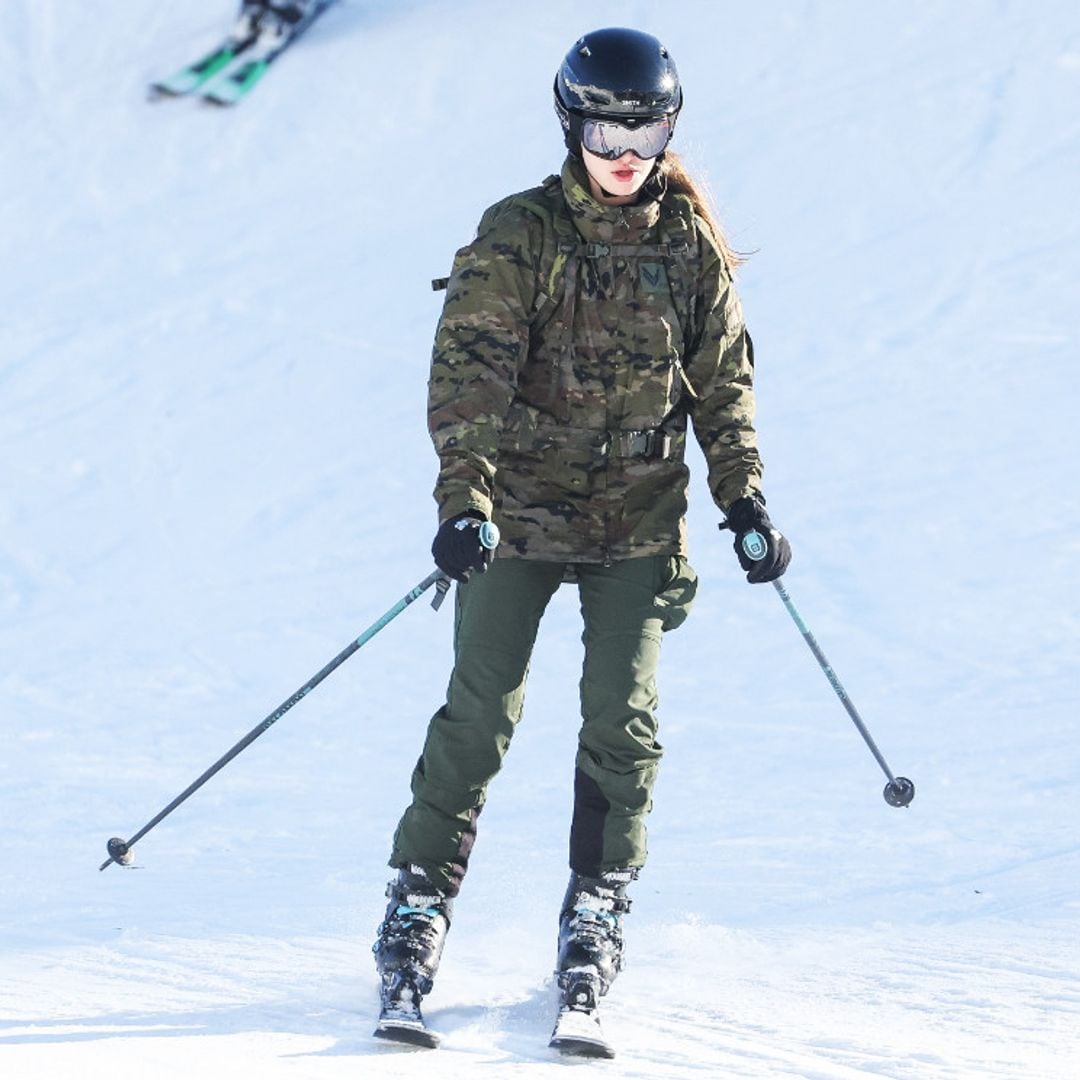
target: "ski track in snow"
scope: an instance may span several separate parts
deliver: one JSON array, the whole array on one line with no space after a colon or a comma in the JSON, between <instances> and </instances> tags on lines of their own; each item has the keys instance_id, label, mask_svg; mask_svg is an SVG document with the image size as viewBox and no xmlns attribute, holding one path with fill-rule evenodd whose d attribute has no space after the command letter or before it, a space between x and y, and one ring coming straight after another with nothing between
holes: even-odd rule
<instances>
[{"instance_id":1,"label":"ski track in snow","mask_svg":"<svg viewBox=\"0 0 1080 1080\"><path fill-rule=\"evenodd\" d=\"M0 239L8 256L0 270L0 810L7 825L0 893L0 1075L18 1080L251 1074L270 1079L596 1076L776 1080L1073 1080L1080 1075L1080 788L1077 446L1080 232L1073 191L1080 166L1080 13L1066 0L722 5L706 0L590 4L515 5L341 0L237 111L145 100L145 85L216 42L231 13L227 0L57 2L14 5L0 41ZM665 759L650 827L650 858L628 927L630 964L604 1005L604 1026L621 1051L613 1063L556 1060L545 1046L556 1011L550 971L565 864L580 652L576 597L555 597L534 656L525 719L491 797L427 1019L445 1038L437 1053L393 1049L373 1039L376 982L368 947L384 906L385 854L424 728L445 687L450 619L419 602L139 845L136 869L97 871L107 836L136 828L428 572L433 465L422 408L437 300L430 290L488 203L553 171L561 155L546 88L573 36L600 24L642 25L668 40L688 89L678 146L708 177L735 247L755 252L739 282L758 356L759 419L770 507L796 549L788 587L895 770L915 779L916 802L902 813L884 807L880 775L772 592L743 586L692 454L691 548L702 586L693 619L666 643L661 690Z\"/></svg>"},{"instance_id":2,"label":"ski track in snow","mask_svg":"<svg viewBox=\"0 0 1080 1080\"><path fill-rule=\"evenodd\" d=\"M606 1004L606 1029L620 1047L619 1076L852 1077L1070 1077L1080 1008L1076 942L1062 928L1047 933L997 924L977 936L938 931L911 933L860 930L744 934L704 925L654 927L637 942L637 960ZM59 1076L76 1061L93 1076L98 1061L114 1075L185 1076L215 1043L227 1057L243 1052L262 1075L338 1076L359 1056L365 1075L400 1076L401 1063L432 1055L388 1048L369 1035L375 978L357 971L367 958L338 939L233 938L214 942L124 935L113 945L14 957L1 1000L0 1050L19 1076ZM447 972L429 1001L428 1020L445 1038L432 1067L451 1077L489 1066L501 1075L543 1075L566 1066L545 1049L555 998L550 979L518 985L509 960L484 973ZM690 987L683 950L690 946L716 970ZM1050 939L1055 955L1037 953Z\"/></svg>"}]
</instances>

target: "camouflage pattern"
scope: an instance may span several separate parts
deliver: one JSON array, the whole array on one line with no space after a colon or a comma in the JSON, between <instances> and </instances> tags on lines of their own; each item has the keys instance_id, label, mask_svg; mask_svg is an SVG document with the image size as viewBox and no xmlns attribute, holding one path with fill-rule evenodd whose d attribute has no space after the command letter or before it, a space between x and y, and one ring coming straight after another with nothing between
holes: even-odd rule
<instances>
[{"instance_id":1,"label":"camouflage pattern","mask_svg":"<svg viewBox=\"0 0 1080 1080\"><path fill-rule=\"evenodd\" d=\"M706 224L694 215L686 196L643 197L635 206L607 207L593 199L582 164L572 157L542 186L504 200L485 212L475 241L457 253L435 342L429 387L429 428L441 464L435 492L442 520L473 508L494 519L503 533L499 556L604 563L643 555L686 555L685 511L688 471L683 461L688 417L708 464L710 489L720 508L760 490L761 467L753 428L752 347L729 273Z\"/></svg>"}]
</instances>

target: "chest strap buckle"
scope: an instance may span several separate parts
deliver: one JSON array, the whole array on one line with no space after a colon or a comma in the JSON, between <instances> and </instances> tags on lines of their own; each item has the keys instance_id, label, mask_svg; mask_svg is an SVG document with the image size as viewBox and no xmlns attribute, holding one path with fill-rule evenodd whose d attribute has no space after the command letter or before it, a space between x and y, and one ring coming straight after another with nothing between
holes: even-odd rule
<instances>
[{"instance_id":1,"label":"chest strap buckle","mask_svg":"<svg viewBox=\"0 0 1080 1080\"><path fill-rule=\"evenodd\" d=\"M670 456L672 440L670 433L661 429L649 429L647 430L628 430L612 431L608 433L607 450L611 455L619 458L634 459L663 460Z\"/></svg>"}]
</instances>

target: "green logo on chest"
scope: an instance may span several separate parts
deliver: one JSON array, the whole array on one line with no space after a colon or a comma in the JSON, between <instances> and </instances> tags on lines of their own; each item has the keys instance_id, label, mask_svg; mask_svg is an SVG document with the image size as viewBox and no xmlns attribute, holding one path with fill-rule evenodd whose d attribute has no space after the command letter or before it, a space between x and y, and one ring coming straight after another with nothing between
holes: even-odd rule
<instances>
[{"instance_id":1,"label":"green logo on chest","mask_svg":"<svg viewBox=\"0 0 1080 1080\"><path fill-rule=\"evenodd\" d=\"M663 293L669 291L668 281L664 264L660 262L653 262L641 261L640 266L640 284L643 291L647 293Z\"/></svg>"}]
</instances>

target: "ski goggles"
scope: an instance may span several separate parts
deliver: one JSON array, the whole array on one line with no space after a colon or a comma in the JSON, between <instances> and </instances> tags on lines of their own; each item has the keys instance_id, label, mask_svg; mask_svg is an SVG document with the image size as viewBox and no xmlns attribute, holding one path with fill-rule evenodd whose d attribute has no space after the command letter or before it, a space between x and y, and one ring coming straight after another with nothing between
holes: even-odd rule
<instances>
[{"instance_id":1,"label":"ski goggles","mask_svg":"<svg viewBox=\"0 0 1080 1080\"><path fill-rule=\"evenodd\" d=\"M631 151L642 160L654 159L665 150L673 134L673 123L671 118L665 117L649 120L632 126L612 120L586 117L581 120L580 140L583 147L594 155L609 160L614 160Z\"/></svg>"}]
</instances>

